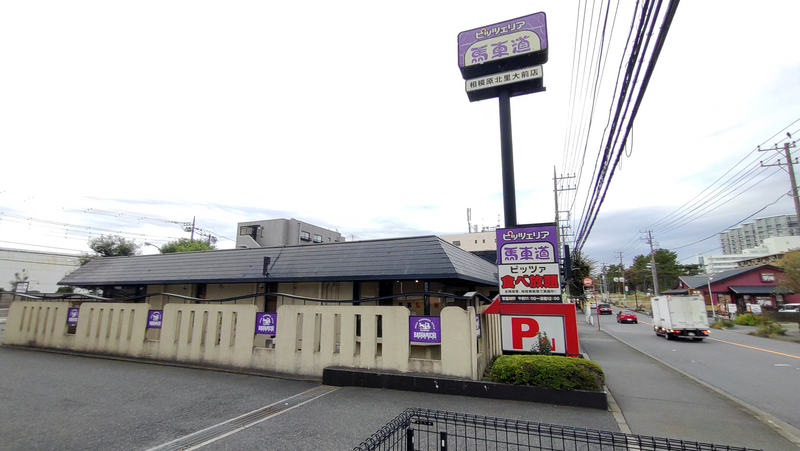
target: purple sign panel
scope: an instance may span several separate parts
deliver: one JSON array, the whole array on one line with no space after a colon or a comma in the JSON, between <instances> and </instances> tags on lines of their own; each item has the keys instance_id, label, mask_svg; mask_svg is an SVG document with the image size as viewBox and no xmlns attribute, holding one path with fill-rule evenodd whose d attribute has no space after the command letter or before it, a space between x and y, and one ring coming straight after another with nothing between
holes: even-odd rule
<instances>
[{"instance_id":1,"label":"purple sign panel","mask_svg":"<svg viewBox=\"0 0 800 451\"><path fill-rule=\"evenodd\" d=\"M147 328L161 329L162 325L163 315L163 310L149 310L148 317Z\"/></svg>"},{"instance_id":2,"label":"purple sign panel","mask_svg":"<svg viewBox=\"0 0 800 451\"><path fill-rule=\"evenodd\" d=\"M409 338L411 342L426 343L441 343L441 328L440 317L430 317L426 316L422 317L410 316L410 333Z\"/></svg>"},{"instance_id":3,"label":"purple sign panel","mask_svg":"<svg viewBox=\"0 0 800 451\"><path fill-rule=\"evenodd\" d=\"M550 223L507 229L497 229L497 234L498 264L525 264L548 263L558 263L557 242L557 232L555 223Z\"/></svg>"},{"instance_id":4,"label":"purple sign panel","mask_svg":"<svg viewBox=\"0 0 800 451\"><path fill-rule=\"evenodd\" d=\"M256 334L261 334L276 335L277 313L265 313L257 313L256 318Z\"/></svg>"},{"instance_id":5,"label":"purple sign panel","mask_svg":"<svg viewBox=\"0 0 800 451\"><path fill-rule=\"evenodd\" d=\"M458 36L458 64L465 79L505 70L510 70L529 65L544 64L547 60L548 45L545 12L539 12L534 14L462 32Z\"/></svg>"},{"instance_id":6,"label":"purple sign panel","mask_svg":"<svg viewBox=\"0 0 800 451\"><path fill-rule=\"evenodd\" d=\"M497 257L501 302L561 302L561 288L558 255L557 226L554 222L498 230L496 235L498 252Z\"/></svg>"},{"instance_id":7,"label":"purple sign panel","mask_svg":"<svg viewBox=\"0 0 800 451\"><path fill-rule=\"evenodd\" d=\"M67 324L70 325L77 325L78 321L79 312L79 308L68 308L67 320Z\"/></svg>"}]
</instances>

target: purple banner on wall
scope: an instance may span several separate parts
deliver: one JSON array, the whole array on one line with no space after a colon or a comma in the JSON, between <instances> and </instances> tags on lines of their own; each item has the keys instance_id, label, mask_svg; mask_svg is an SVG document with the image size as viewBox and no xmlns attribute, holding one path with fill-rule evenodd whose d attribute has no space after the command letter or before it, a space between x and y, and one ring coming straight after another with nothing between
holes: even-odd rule
<instances>
[{"instance_id":1,"label":"purple banner on wall","mask_svg":"<svg viewBox=\"0 0 800 451\"><path fill-rule=\"evenodd\" d=\"M79 312L79 308L68 308L68 312L67 323L69 325L77 325L78 321Z\"/></svg>"},{"instance_id":2,"label":"purple banner on wall","mask_svg":"<svg viewBox=\"0 0 800 451\"><path fill-rule=\"evenodd\" d=\"M256 318L256 334L263 334L276 335L277 313L257 313Z\"/></svg>"},{"instance_id":3,"label":"purple banner on wall","mask_svg":"<svg viewBox=\"0 0 800 451\"><path fill-rule=\"evenodd\" d=\"M148 314L148 319L147 328L161 329L162 325L163 315L163 310L150 310Z\"/></svg>"},{"instance_id":4,"label":"purple banner on wall","mask_svg":"<svg viewBox=\"0 0 800 451\"><path fill-rule=\"evenodd\" d=\"M410 316L410 328L409 339L411 342L428 343L441 343L441 326L440 317L433 317L423 316L425 317Z\"/></svg>"}]
</instances>

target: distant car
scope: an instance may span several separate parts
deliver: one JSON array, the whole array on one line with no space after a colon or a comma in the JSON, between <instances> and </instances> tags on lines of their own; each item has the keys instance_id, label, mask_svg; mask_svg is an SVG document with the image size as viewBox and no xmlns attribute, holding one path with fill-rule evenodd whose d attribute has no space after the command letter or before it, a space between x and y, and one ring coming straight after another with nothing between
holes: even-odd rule
<instances>
[{"instance_id":1,"label":"distant car","mask_svg":"<svg viewBox=\"0 0 800 451\"><path fill-rule=\"evenodd\" d=\"M800 312L800 304L785 304L779 308L778 312L792 312L796 313Z\"/></svg>"},{"instance_id":2,"label":"distant car","mask_svg":"<svg viewBox=\"0 0 800 451\"><path fill-rule=\"evenodd\" d=\"M638 324L638 320L637 316L633 312L627 311L620 311L617 315L617 322L622 323L631 323Z\"/></svg>"},{"instance_id":3,"label":"distant car","mask_svg":"<svg viewBox=\"0 0 800 451\"><path fill-rule=\"evenodd\" d=\"M598 306L598 310L599 314L609 314L609 315L613 314L611 306L608 304L599 304Z\"/></svg>"}]
</instances>

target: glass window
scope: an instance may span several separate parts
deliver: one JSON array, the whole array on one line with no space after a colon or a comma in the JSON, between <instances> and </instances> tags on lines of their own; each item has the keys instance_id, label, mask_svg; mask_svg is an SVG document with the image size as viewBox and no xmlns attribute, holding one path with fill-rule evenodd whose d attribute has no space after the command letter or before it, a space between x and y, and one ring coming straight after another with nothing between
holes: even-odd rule
<instances>
[{"instance_id":1,"label":"glass window","mask_svg":"<svg viewBox=\"0 0 800 451\"><path fill-rule=\"evenodd\" d=\"M320 235L315 234L314 236L314 240L312 240L316 243L322 243L322 236Z\"/></svg>"},{"instance_id":2,"label":"glass window","mask_svg":"<svg viewBox=\"0 0 800 451\"><path fill-rule=\"evenodd\" d=\"M461 246L461 242L457 240L452 242L454 243L453 244L460 247Z\"/></svg>"},{"instance_id":3,"label":"glass window","mask_svg":"<svg viewBox=\"0 0 800 451\"><path fill-rule=\"evenodd\" d=\"M307 241L311 241L311 237L310 232L305 231L301 231L300 238L302 240Z\"/></svg>"}]
</instances>

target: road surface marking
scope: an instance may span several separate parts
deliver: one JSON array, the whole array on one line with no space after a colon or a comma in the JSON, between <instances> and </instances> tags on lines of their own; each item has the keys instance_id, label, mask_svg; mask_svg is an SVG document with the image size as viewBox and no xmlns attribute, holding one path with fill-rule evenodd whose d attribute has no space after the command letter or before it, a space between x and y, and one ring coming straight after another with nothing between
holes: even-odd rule
<instances>
[{"instance_id":1,"label":"road surface marking","mask_svg":"<svg viewBox=\"0 0 800 451\"><path fill-rule=\"evenodd\" d=\"M740 344L719 339L708 337L706 337L710 340L718 341L720 342L738 346L756 350L762 351L796 359L800 359L800 356L797 356L789 354L782 353L761 348Z\"/></svg>"},{"instance_id":2,"label":"road surface marking","mask_svg":"<svg viewBox=\"0 0 800 451\"><path fill-rule=\"evenodd\" d=\"M186 451L198 449L213 442L238 432L312 401L338 389L337 387L322 385L235 418L218 424L150 449L149 451L160 451L177 450Z\"/></svg>"},{"instance_id":3,"label":"road surface marking","mask_svg":"<svg viewBox=\"0 0 800 451\"><path fill-rule=\"evenodd\" d=\"M710 336L705 338L709 339L707 340L711 340L718 341L724 343L743 347L751 349L756 350L762 351L779 355L793 358L800 359L800 356L797 356L778 352L750 346L736 343L710 337ZM640 321L644 324L652 325L653 324L642 321Z\"/></svg>"}]
</instances>

